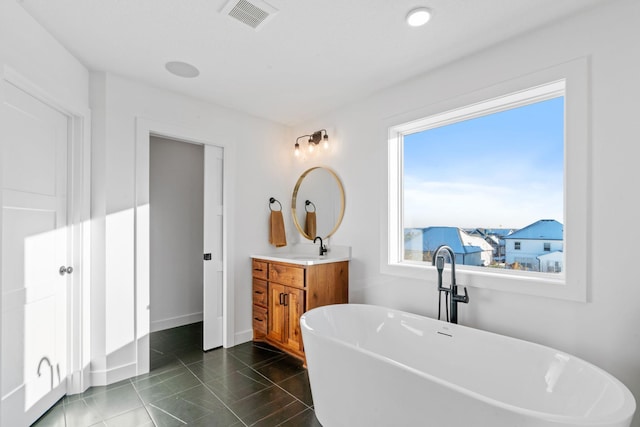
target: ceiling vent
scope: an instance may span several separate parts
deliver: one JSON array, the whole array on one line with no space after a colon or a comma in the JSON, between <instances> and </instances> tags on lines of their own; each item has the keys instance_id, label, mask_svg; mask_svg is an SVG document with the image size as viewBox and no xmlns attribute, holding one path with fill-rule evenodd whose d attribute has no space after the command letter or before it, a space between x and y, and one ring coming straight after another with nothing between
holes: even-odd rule
<instances>
[{"instance_id":1,"label":"ceiling vent","mask_svg":"<svg viewBox=\"0 0 640 427\"><path fill-rule=\"evenodd\" d=\"M225 6L221 12L247 25L256 30L258 30L274 15L279 11L262 0L230 0Z\"/></svg>"}]
</instances>

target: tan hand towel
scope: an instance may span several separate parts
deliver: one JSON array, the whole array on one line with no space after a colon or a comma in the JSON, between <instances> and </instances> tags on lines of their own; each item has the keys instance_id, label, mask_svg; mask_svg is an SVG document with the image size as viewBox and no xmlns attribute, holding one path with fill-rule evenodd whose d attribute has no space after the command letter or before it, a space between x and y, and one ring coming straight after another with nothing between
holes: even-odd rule
<instances>
[{"instance_id":1,"label":"tan hand towel","mask_svg":"<svg viewBox=\"0 0 640 427\"><path fill-rule=\"evenodd\" d=\"M314 238L316 237L316 212L314 211L312 212L306 212L305 232L309 237Z\"/></svg>"},{"instance_id":2,"label":"tan hand towel","mask_svg":"<svg viewBox=\"0 0 640 427\"><path fill-rule=\"evenodd\" d=\"M283 218L282 211L271 211L270 220L269 243L277 247L281 247L287 245Z\"/></svg>"}]
</instances>

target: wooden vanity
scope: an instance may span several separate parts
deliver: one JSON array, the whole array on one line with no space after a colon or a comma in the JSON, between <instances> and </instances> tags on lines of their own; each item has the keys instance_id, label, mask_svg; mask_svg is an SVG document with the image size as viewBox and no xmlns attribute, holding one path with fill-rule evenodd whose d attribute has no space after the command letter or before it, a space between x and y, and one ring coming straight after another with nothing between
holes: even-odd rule
<instances>
[{"instance_id":1,"label":"wooden vanity","mask_svg":"<svg viewBox=\"0 0 640 427\"><path fill-rule=\"evenodd\" d=\"M264 259L255 256L252 261L253 329L253 341L264 341L292 355L304 359L304 350L299 321L300 316L306 311L319 306L342 303L348 303L348 275L349 261L326 262L309 265Z\"/></svg>"}]
</instances>

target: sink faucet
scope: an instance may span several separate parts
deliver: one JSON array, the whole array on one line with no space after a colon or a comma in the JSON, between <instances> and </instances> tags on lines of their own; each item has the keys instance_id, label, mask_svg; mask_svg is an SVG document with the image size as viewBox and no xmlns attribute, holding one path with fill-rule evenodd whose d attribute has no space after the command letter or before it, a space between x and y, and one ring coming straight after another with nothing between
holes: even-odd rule
<instances>
[{"instance_id":1,"label":"sink faucet","mask_svg":"<svg viewBox=\"0 0 640 427\"><path fill-rule=\"evenodd\" d=\"M320 256L322 256L327 253L327 249L323 242L322 238L320 236L316 236L313 242L316 243L317 240L320 240L319 255Z\"/></svg>"},{"instance_id":2,"label":"sink faucet","mask_svg":"<svg viewBox=\"0 0 640 427\"><path fill-rule=\"evenodd\" d=\"M435 250L431 264L436 266L438 273L438 291L445 292L445 299L448 300L449 308L447 316L447 320L452 323L458 324L457 315L457 303L468 303L469 301L468 293L466 287L464 287L464 296L457 294L457 287L455 275L455 255L450 246L442 245ZM442 287L442 273L444 269L445 257L439 253L442 251L448 252L451 263L451 282L450 287ZM440 318L440 297L439 300L439 309L438 318Z\"/></svg>"}]
</instances>

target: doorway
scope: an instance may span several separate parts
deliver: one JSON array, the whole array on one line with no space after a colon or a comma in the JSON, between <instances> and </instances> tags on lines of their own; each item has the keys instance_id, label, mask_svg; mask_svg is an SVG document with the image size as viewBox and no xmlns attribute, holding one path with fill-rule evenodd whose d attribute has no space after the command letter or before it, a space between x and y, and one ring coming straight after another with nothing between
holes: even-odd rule
<instances>
[{"instance_id":1,"label":"doorway","mask_svg":"<svg viewBox=\"0 0 640 427\"><path fill-rule=\"evenodd\" d=\"M136 181L135 240L136 299L137 375L147 373L149 369L149 334L152 328L159 328L164 323L151 322L150 245L150 148L152 136L175 141L181 144L193 144L201 146L204 150L203 209L203 241L198 258L202 269L202 287L203 349L207 350L216 347L233 345L232 336L228 333L234 327L230 320L233 316L233 310L229 303L233 297L233 289L227 285L234 275L227 268L228 239L227 232L229 228L225 209L228 204L231 192L228 169L224 168L228 149L226 145L216 146L208 139L210 132L201 132L141 118L136 118ZM183 313L185 322L191 313Z\"/></svg>"},{"instance_id":2,"label":"doorway","mask_svg":"<svg viewBox=\"0 0 640 427\"><path fill-rule=\"evenodd\" d=\"M202 321L203 317L203 250L204 146L174 140L157 136L150 136L149 214L150 236L150 333Z\"/></svg>"}]
</instances>

